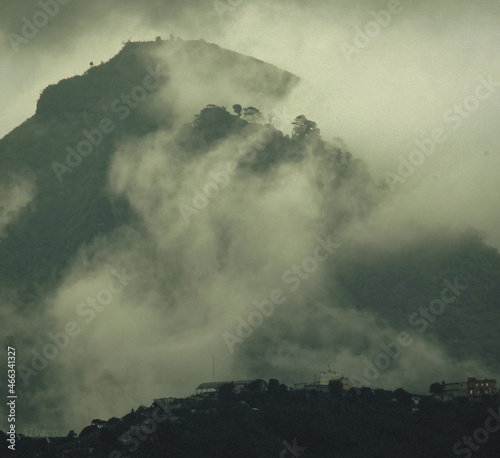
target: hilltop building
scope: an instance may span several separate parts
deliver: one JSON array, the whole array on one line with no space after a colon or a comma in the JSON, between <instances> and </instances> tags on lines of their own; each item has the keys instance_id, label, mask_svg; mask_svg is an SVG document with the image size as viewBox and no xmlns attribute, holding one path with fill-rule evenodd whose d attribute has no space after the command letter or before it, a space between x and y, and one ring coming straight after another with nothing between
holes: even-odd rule
<instances>
[{"instance_id":1,"label":"hilltop building","mask_svg":"<svg viewBox=\"0 0 500 458\"><path fill-rule=\"evenodd\" d=\"M349 380L344 376L339 376L337 372L329 370L320 372L319 377L315 377L314 382L310 383L300 383L294 385L294 389L312 390L324 392L326 393L329 392L329 385L331 381L339 381L342 383L342 387L343 391L347 391L351 388Z\"/></svg>"},{"instance_id":2,"label":"hilltop building","mask_svg":"<svg viewBox=\"0 0 500 458\"><path fill-rule=\"evenodd\" d=\"M469 397L485 395L497 393L496 383L496 379L490 379L478 380L474 377L470 377L467 382L463 382L443 383L443 393L439 396L443 400L449 400L460 397Z\"/></svg>"},{"instance_id":3,"label":"hilltop building","mask_svg":"<svg viewBox=\"0 0 500 458\"><path fill-rule=\"evenodd\" d=\"M213 394L217 392L221 386L225 385L230 384L234 386L234 392L238 393L249 389L251 385L259 390L265 390L267 387L267 382L261 379L251 379L253 380L232 381L212 382L208 382L200 384L196 389L196 394Z\"/></svg>"},{"instance_id":4,"label":"hilltop building","mask_svg":"<svg viewBox=\"0 0 500 458\"><path fill-rule=\"evenodd\" d=\"M492 394L497 392L496 385L496 380L494 379L477 380L476 378L469 378L467 383L467 387L468 395L470 396L486 394Z\"/></svg>"},{"instance_id":5,"label":"hilltop building","mask_svg":"<svg viewBox=\"0 0 500 458\"><path fill-rule=\"evenodd\" d=\"M443 390L442 397L449 399L467 396L468 391L467 388L467 382L455 382L451 383L443 384Z\"/></svg>"}]
</instances>

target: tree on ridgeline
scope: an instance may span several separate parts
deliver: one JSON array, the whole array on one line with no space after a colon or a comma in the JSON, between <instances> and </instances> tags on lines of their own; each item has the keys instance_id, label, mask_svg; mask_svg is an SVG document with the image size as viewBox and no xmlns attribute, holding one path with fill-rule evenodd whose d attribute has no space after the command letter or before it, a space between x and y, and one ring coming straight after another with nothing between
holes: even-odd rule
<instances>
[{"instance_id":1,"label":"tree on ridgeline","mask_svg":"<svg viewBox=\"0 0 500 458\"><path fill-rule=\"evenodd\" d=\"M315 122L307 119L304 115L301 115L296 117L293 123L292 139L297 140L302 140L306 138L319 138L320 134L320 131Z\"/></svg>"},{"instance_id":2,"label":"tree on ridgeline","mask_svg":"<svg viewBox=\"0 0 500 458\"><path fill-rule=\"evenodd\" d=\"M429 392L436 395L441 394L443 393L444 389L445 382L444 381L441 383L433 383L430 385Z\"/></svg>"}]
</instances>

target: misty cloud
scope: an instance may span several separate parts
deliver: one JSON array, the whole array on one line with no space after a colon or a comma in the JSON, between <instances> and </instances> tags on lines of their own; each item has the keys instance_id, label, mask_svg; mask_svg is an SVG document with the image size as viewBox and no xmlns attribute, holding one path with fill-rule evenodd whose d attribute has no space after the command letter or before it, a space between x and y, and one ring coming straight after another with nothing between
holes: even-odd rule
<instances>
[{"instance_id":1,"label":"misty cloud","mask_svg":"<svg viewBox=\"0 0 500 458\"><path fill-rule=\"evenodd\" d=\"M128 201L137 220L80 248L57 289L32 300L37 312L28 316L15 291L2 287L2 301L13 305L1 313L28 359L32 348L44 348L48 332L61 332L69 321L75 321L82 330L38 377L37 390L26 391L26 402L35 407L31 424L45 417L52 428L82 427L94 418L124 415L131 405L149 404L154 397L188 395L199 382L210 380L212 355L216 355L217 379L276 377L286 384L307 381L328 364L345 375L364 374L366 361L373 362L384 343L394 342L402 330L369 309L357 309L338 273L356 273L353 260L379 266L412 249L436 251L470 225L482 230L489 244L500 246L497 229L500 221L489 200L497 195L500 166L498 122L500 91L483 103L456 130L448 129L449 138L394 194L383 188L385 172L397 170L400 156L407 157L434 129L447 126L444 113L473 93L480 76L500 81L498 51L500 5L491 1L400 2L404 9L363 49L348 62L340 46L353 43L358 29L374 19L370 12L387 8L387 1L287 2L247 0L221 19L212 2L188 1L70 1L16 53L7 36L22 33L23 17L30 19L41 9L39 2L5 4L0 24L5 88L0 95L3 108L1 136L33 114L39 91L60 79L86 71L91 60L97 65L118 53L123 41L175 37L206 40L285 69L301 78L293 84L274 80L270 69L264 78L258 64L239 73L234 54L221 54L216 44L177 53L175 41L151 54L169 68L169 82L140 112L164 126L166 116L175 113L172 127L140 138L123 138L116 146L109 175L108 195ZM187 157L176 141L180 127L208 104L224 105L230 112L233 103L260 108L265 117L278 113L275 126L290 135L290 122L301 113L319 124L324 140L333 140L340 151L354 155L353 177L333 176L311 148L300 162L282 162L259 175L241 165L231 179L187 224L178 207L189 204L217 174L241 159L241 146L252 132L231 135L204 154ZM458 362L433 334L411 334L414 341L372 385L426 391L428 382L471 374L493 377L490 368L466 355ZM283 289L287 300L230 354L222 336L255 309L252 301L266 299L277 287ZM317 237L330 235L342 247L292 293L282 281L283 273L313 253ZM77 306L108 286L114 269L138 273L131 288L117 295L87 324ZM37 192L34 183L24 182L0 184L0 234ZM436 236L435 226L454 228Z\"/></svg>"},{"instance_id":2,"label":"misty cloud","mask_svg":"<svg viewBox=\"0 0 500 458\"><path fill-rule=\"evenodd\" d=\"M1 182L0 189L0 239L4 237L1 236L7 236L3 232L10 222L14 220L18 214L32 198L36 191L33 183L25 179L12 179Z\"/></svg>"}]
</instances>

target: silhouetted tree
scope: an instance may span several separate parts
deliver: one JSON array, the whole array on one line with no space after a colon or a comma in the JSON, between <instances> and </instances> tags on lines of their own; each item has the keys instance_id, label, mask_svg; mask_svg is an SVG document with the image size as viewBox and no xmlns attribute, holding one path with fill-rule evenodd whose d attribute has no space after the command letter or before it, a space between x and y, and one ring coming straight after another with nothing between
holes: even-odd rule
<instances>
[{"instance_id":1,"label":"silhouetted tree","mask_svg":"<svg viewBox=\"0 0 500 458\"><path fill-rule=\"evenodd\" d=\"M368 404L372 402L374 398L374 393L372 389L368 387L361 387L359 390L359 397L363 402L368 403Z\"/></svg>"},{"instance_id":2,"label":"silhouetted tree","mask_svg":"<svg viewBox=\"0 0 500 458\"><path fill-rule=\"evenodd\" d=\"M211 128L216 127L218 128L233 122L232 116L226 109L226 108L211 104L210 104L203 108L200 113L196 115L192 125L196 128Z\"/></svg>"},{"instance_id":3,"label":"silhouetted tree","mask_svg":"<svg viewBox=\"0 0 500 458\"><path fill-rule=\"evenodd\" d=\"M236 105L233 105L233 109L235 113L236 113L238 117L240 117L242 112L242 106L238 104L234 104Z\"/></svg>"},{"instance_id":4,"label":"silhouetted tree","mask_svg":"<svg viewBox=\"0 0 500 458\"><path fill-rule=\"evenodd\" d=\"M444 386L443 388L444 382L442 384L435 382L437 383L433 383L430 385L429 392L433 394L442 394L444 390Z\"/></svg>"},{"instance_id":5,"label":"silhouetted tree","mask_svg":"<svg viewBox=\"0 0 500 458\"><path fill-rule=\"evenodd\" d=\"M233 128L238 118L227 111L225 107L220 107L212 104L206 106L199 114L195 116L192 126L195 130L195 134L204 141L209 144L226 136Z\"/></svg>"},{"instance_id":6,"label":"silhouetted tree","mask_svg":"<svg viewBox=\"0 0 500 458\"><path fill-rule=\"evenodd\" d=\"M297 116L292 124L293 125L292 138L296 140L301 140L307 137L319 137L320 131L316 123L307 119L304 115L299 115L301 116Z\"/></svg>"},{"instance_id":7,"label":"silhouetted tree","mask_svg":"<svg viewBox=\"0 0 500 458\"><path fill-rule=\"evenodd\" d=\"M95 432L99 431L99 429L94 425L90 425L92 426L87 426L80 432L79 437L82 438Z\"/></svg>"},{"instance_id":8,"label":"silhouetted tree","mask_svg":"<svg viewBox=\"0 0 500 458\"><path fill-rule=\"evenodd\" d=\"M413 402L411 394L402 388L399 388L395 390L394 395L398 403L403 409L408 410L413 406Z\"/></svg>"},{"instance_id":9,"label":"silhouetted tree","mask_svg":"<svg viewBox=\"0 0 500 458\"><path fill-rule=\"evenodd\" d=\"M287 386L283 384L280 384L279 380L275 379L270 379L267 388L267 392L272 395L277 395L282 394L287 392L288 390Z\"/></svg>"},{"instance_id":10,"label":"silhouetted tree","mask_svg":"<svg viewBox=\"0 0 500 458\"><path fill-rule=\"evenodd\" d=\"M95 426L100 429L103 428L106 422L102 420L98 419L93 419L91 423L91 426Z\"/></svg>"},{"instance_id":11,"label":"silhouetted tree","mask_svg":"<svg viewBox=\"0 0 500 458\"><path fill-rule=\"evenodd\" d=\"M120 419L116 417L113 417L109 419L107 423L108 425L112 426L112 425L121 423L121 421Z\"/></svg>"},{"instance_id":12,"label":"silhouetted tree","mask_svg":"<svg viewBox=\"0 0 500 458\"><path fill-rule=\"evenodd\" d=\"M261 381L259 380L253 380L248 386L248 391L251 392L257 392L261 391Z\"/></svg>"},{"instance_id":13,"label":"silhouetted tree","mask_svg":"<svg viewBox=\"0 0 500 458\"><path fill-rule=\"evenodd\" d=\"M251 122L256 122L265 120L264 119L264 117L261 112L257 108L253 107L247 107L243 109L243 117L247 120Z\"/></svg>"}]
</instances>

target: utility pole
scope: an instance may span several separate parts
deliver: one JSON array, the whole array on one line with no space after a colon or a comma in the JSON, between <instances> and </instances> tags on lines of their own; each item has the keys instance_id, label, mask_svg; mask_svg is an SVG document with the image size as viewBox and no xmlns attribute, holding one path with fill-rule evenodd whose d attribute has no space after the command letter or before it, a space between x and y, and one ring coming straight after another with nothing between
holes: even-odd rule
<instances>
[{"instance_id":1,"label":"utility pole","mask_svg":"<svg viewBox=\"0 0 500 458\"><path fill-rule=\"evenodd\" d=\"M213 382L215 382L215 355L212 355L213 363Z\"/></svg>"}]
</instances>

